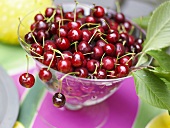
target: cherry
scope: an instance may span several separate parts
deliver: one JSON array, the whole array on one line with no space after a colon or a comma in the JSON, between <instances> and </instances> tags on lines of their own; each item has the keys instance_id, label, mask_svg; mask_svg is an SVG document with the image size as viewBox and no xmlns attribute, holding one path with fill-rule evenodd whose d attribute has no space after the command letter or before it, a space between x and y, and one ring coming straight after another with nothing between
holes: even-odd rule
<instances>
[{"instance_id":1,"label":"cherry","mask_svg":"<svg viewBox=\"0 0 170 128\"><path fill-rule=\"evenodd\" d=\"M69 20L74 21L74 12L66 12L64 18ZM77 19L77 16L76 17Z\"/></svg>"},{"instance_id":2,"label":"cherry","mask_svg":"<svg viewBox=\"0 0 170 128\"><path fill-rule=\"evenodd\" d=\"M106 44L106 42L105 41L100 39L100 41L99 39L96 43L96 47L97 46L104 48Z\"/></svg>"},{"instance_id":3,"label":"cherry","mask_svg":"<svg viewBox=\"0 0 170 128\"><path fill-rule=\"evenodd\" d=\"M55 9L50 7L48 7L47 9L46 7L45 13L45 17L46 17L50 18L53 14Z\"/></svg>"},{"instance_id":4,"label":"cherry","mask_svg":"<svg viewBox=\"0 0 170 128\"><path fill-rule=\"evenodd\" d=\"M106 36L107 41L110 43L115 44L119 39L119 33L116 31L115 31L111 33Z\"/></svg>"},{"instance_id":5,"label":"cherry","mask_svg":"<svg viewBox=\"0 0 170 128\"><path fill-rule=\"evenodd\" d=\"M85 18L85 22L88 23L96 23L96 19L92 16L88 16Z\"/></svg>"},{"instance_id":6,"label":"cherry","mask_svg":"<svg viewBox=\"0 0 170 128\"><path fill-rule=\"evenodd\" d=\"M42 81L46 82L50 80L51 80L52 76L52 73L47 69L49 68L42 68L39 72L39 77Z\"/></svg>"},{"instance_id":7,"label":"cherry","mask_svg":"<svg viewBox=\"0 0 170 128\"><path fill-rule=\"evenodd\" d=\"M70 60L68 59L62 59L58 61L57 66L58 71L65 73L69 73L72 69L72 65Z\"/></svg>"},{"instance_id":8,"label":"cherry","mask_svg":"<svg viewBox=\"0 0 170 128\"><path fill-rule=\"evenodd\" d=\"M105 12L103 7L99 6L95 6L93 10L95 10L93 12L93 16L97 18L100 18L104 16Z\"/></svg>"},{"instance_id":9,"label":"cherry","mask_svg":"<svg viewBox=\"0 0 170 128\"><path fill-rule=\"evenodd\" d=\"M69 59L67 60L71 61L72 57L73 54L69 51L64 51L62 52L64 59Z\"/></svg>"},{"instance_id":10,"label":"cherry","mask_svg":"<svg viewBox=\"0 0 170 128\"><path fill-rule=\"evenodd\" d=\"M144 40L141 38L136 38L135 41L136 43L143 44Z\"/></svg>"},{"instance_id":11,"label":"cherry","mask_svg":"<svg viewBox=\"0 0 170 128\"><path fill-rule=\"evenodd\" d=\"M45 40L50 38L49 32L48 34L48 31L40 30L39 30L37 34L37 40L42 43L44 39Z\"/></svg>"},{"instance_id":12,"label":"cherry","mask_svg":"<svg viewBox=\"0 0 170 128\"><path fill-rule=\"evenodd\" d=\"M85 23L85 18L83 17L84 18L79 18L75 21L78 22L79 22L81 26L82 25Z\"/></svg>"},{"instance_id":13,"label":"cherry","mask_svg":"<svg viewBox=\"0 0 170 128\"><path fill-rule=\"evenodd\" d=\"M119 12L121 13L116 13L114 17L114 19L118 24L119 22L119 24L124 22L125 21L125 17L123 13Z\"/></svg>"},{"instance_id":14,"label":"cherry","mask_svg":"<svg viewBox=\"0 0 170 128\"><path fill-rule=\"evenodd\" d=\"M121 56L125 54L125 48L122 43L118 43L114 45L116 46L116 48L115 52L116 56Z\"/></svg>"},{"instance_id":15,"label":"cherry","mask_svg":"<svg viewBox=\"0 0 170 128\"><path fill-rule=\"evenodd\" d=\"M36 30L47 30L48 28L48 24L44 21L40 21L36 23Z\"/></svg>"},{"instance_id":16,"label":"cherry","mask_svg":"<svg viewBox=\"0 0 170 128\"><path fill-rule=\"evenodd\" d=\"M120 58L119 62L121 63L119 64L128 65L130 68L132 65L132 61L131 57L127 56L123 56L125 57Z\"/></svg>"},{"instance_id":17,"label":"cherry","mask_svg":"<svg viewBox=\"0 0 170 128\"><path fill-rule=\"evenodd\" d=\"M114 63L113 58L109 56L105 56L102 60L102 68L106 69L107 70L112 70L114 67Z\"/></svg>"},{"instance_id":18,"label":"cherry","mask_svg":"<svg viewBox=\"0 0 170 128\"><path fill-rule=\"evenodd\" d=\"M107 73L105 69L98 69L97 72L98 73L93 75L98 79L105 79L107 77Z\"/></svg>"},{"instance_id":19,"label":"cherry","mask_svg":"<svg viewBox=\"0 0 170 128\"><path fill-rule=\"evenodd\" d=\"M72 61L71 61L73 66L75 67L79 67L82 66L83 62L84 58L85 59L84 55L80 52L74 52L73 56L72 57Z\"/></svg>"},{"instance_id":20,"label":"cherry","mask_svg":"<svg viewBox=\"0 0 170 128\"><path fill-rule=\"evenodd\" d=\"M109 28L106 22L108 21L106 20L109 20L104 17L100 18L98 18L97 21L98 24L99 22L101 26L106 32Z\"/></svg>"},{"instance_id":21,"label":"cherry","mask_svg":"<svg viewBox=\"0 0 170 128\"><path fill-rule=\"evenodd\" d=\"M131 22L130 22L126 20L123 24L123 26L127 32L131 32L130 31L132 27L132 26Z\"/></svg>"},{"instance_id":22,"label":"cherry","mask_svg":"<svg viewBox=\"0 0 170 128\"><path fill-rule=\"evenodd\" d=\"M30 50L31 50L30 53L32 56L39 56L39 57L43 55L43 49L41 45L37 43L35 43L31 45Z\"/></svg>"},{"instance_id":23,"label":"cherry","mask_svg":"<svg viewBox=\"0 0 170 128\"><path fill-rule=\"evenodd\" d=\"M102 56L104 52L102 47L96 46L95 47L94 46L92 50L93 54L92 52L91 56L94 60L95 59L99 60Z\"/></svg>"},{"instance_id":24,"label":"cherry","mask_svg":"<svg viewBox=\"0 0 170 128\"><path fill-rule=\"evenodd\" d=\"M117 65L115 70L116 76L117 77L119 78L127 76L129 73L129 69L127 65L125 65L119 64L121 65Z\"/></svg>"},{"instance_id":25,"label":"cherry","mask_svg":"<svg viewBox=\"0 0 170 128\"><path fill-rule=\"evenodd\" d=\"M44 20L44 16L43 15L39 13L40 14L37 14L35 15L34 20L35 22L39 21L43 21Z\"/></svg>"},{"instance_id":26,"label":"cherry","mask_svg":"<svg viewBox=\"0 0 170 128\"><path fill-rule=\"evenodd\" d=\"M57 22L62 20L62 19L61 15L55 15L54 18L54 22L57 23Z\"/></svg>"},{"instance_id":27,"label":"cherry","mask_svg":"<svg viewBox=\"0 0 170 128\"><path fill-rule=\"evenodd\" d=\"M95 71L96 67L99 68L100 64L98 60L92 59L91 59L87 61L87 67L88 71L92 73L93 72Z\"/></svg>"},{"instance_id":28,"label":"cherry","mask_svg":"<svg viewBox=\"0 0 170 128\"><path fill-rule=\"evenodd\" d=\"M32 31L34 31L36 28L36 22L35 22L31 24L30 29Z\"/></svg>"},{"instance_id":29,"label":"cherry","mask_svg":"<svg viewBox=\"0 0 170 128\"><path fill-rule=\"evenodd\" d=\"M99 27L91 30L93 36L93 34L95 34L95 38L96 40L100 39L100 35L101 37L104 32L104 30L100 25Z\"/></svg>"},{"instance_id":30,"label":"cherry","mask_svg":"<svg viewBox=\"0 0 170 128\"><path fill-rule=\"evenodd\" d=\"M66 37L68 33L68 29L67 26L60 26L60 28L58 28L56 32L57 32L58 37Z\"/></svg>"},{"instance_id":31,"label":"cherry","mask_svg":"<svg viewBox=\"0 0 170 128\"><path fill-rule=\"evenodd\" d=\"M91 31L90 31L86 29L87 30L82 30L82 41L89 41L92 35Z\"/></svg>"},{"instance_id":32,"label":"cherry","mask_svg":"<svg viewBox=\"0 0 170 128\"><path fill-rule=\"evenodd\" d=\"M35 41L33 37L35 37L36 39L37 33L33 32L28 32L24 37L26 43L31 44L33 44Z\"/></svg>"},{"instance_id":33,"label":"cherry","mask_svg":"<svg viewBox=\"0 0 170 128\"><path fill-rule=\"evenodd\" d=\"M20 83L23 87L30 88L34 85L35 81L35 79L33 75L29 73L22 73L24 74L20 75L19 80Z\"/></svg>"},{"instance_id":34,"label":"cherry","mask_svg":"<svg viewBox=\"0 0 170 128\"><path fill-rule=\"evenodd\" d=\"M75 28L80 28L81 24L78 22L74 22L72 21L68 23L67 26L69 30Z\"/></svg>"},{"instance_id":35,"label":"cherry","mask_svg":"<svg viewBox=\"0 0 170 128\"><path fill-rule=\"evenodd\" d=\"M53 49L57 49L57 47L55 43L55 41L51 40L46 40L45 43L44 48L44 52L49 51L53 51Z\"/></svg>"},{"instance_id":36,"label":"cherry","mask_svg":"<svg viewBox=\"0 0 170 128\"><path fill-rule=\"evenodd\" d=\"M116 49L114 45L110 43L106 44L103 48L103 49L106 54L106 55L110 56L114 56L115 55L115 51Z\"/></svg>"},{"instance_id":37,"label":"cherry","mask_svg":"<svg viewBox=\"0 0 170 128\"><path fill-rule=\"evenodd\" d=\"M53 99L53 103L55 107L60 108L64 106L66 101L66 100L65 96L61 93L55 93L53 96L52 101Z\"/></svg>"},{"instance_id":38,"label":"cherry","mask_svg":"<svg viewBox=\"0 0 170 128\"><path fill-rule=\"evenodd\" d=\"M78 68L77 69L76 67L75 72L77 72L79 73L75 75L82 78L87 78L88 76L88 70L86 68L82 67Z\"/></svg>"},{"instance_id":39,"label":"cherry","mask_svg":"<svg viewBox=\"0 0 170 128\"><path fill-rule=\"evenodd\" d=\"M50 26L49 30L51 34L56 34L57 33L58 25L58 24L54 22L50 24Z\"/></svg>"},{"instance_id":40,"label":"cherry","mask_svg":"<svg viewBox=\"0 0 170 128\"><path fill-rule=\"evenodd\" d=\"M61 50L67 50L70 46L70 42L66 37L62 37L55 40L57 41L55 43L58 49Z\"/></svg>"},{"instance_id":41,"label":"cherry","mask_svg":"<svg viewBox=\"0 0 170 128\"><path fill-rule=\"evenodd\" d=\"M50 67L54 67L57 59L56 60L56 55L55 57L54 52L50 51L46 51L45 53L44 51L43 58L44 56L43 63L44 64L47 66L49 66L51 62L51 65Z\"/></svg>"},{"instance_id":42,"label":"cherry","mask_svg":"<svg viewBox=\"0 0 170 128\"><path fill-rule=\"evenodd\" d=\"M124 42L128 44L129 42L129 37L128 33L124 32L123 32L118 35L120 35L120 39L122 42L126 41Z\"/></svg>"},{"instance_id":43,"label":"cherry","mask_svg":"<svg viewBox=\"0 0 170 128\"><path fill-rule=\"evenodd\" d=\"M129 36L129 41L127 45L129 46L134 44L135 39L134 36L130 35Z\"/></svg>"},{"instance_id":44,"label":"cherry","mask_svg":"<svg viewBox=\"0 0 170 128\"><path fill-rule=\"evenodd\" d=\"M135 51L136 53L140 53L142 50L142 45L139 43L135 43L134 45L135 47Z\"/></svg>"},{"instance_id":45,"label":"cherry","mask_svg":"<svg viewBox=\"0 0 170 128\"><path fill-rule=\"evenodd\" d=\"M92 49L88 43L89 42L83 41L81 41L78 45L77 50L83 53L83 54L88 53L90 53Z\"/></svg>"},{"instance_id":46,"label":"cherry","mask_svg":"<svg viewBox=\"0 0 170 128\"><path fill-rule=\"evenodd\" d=\"M84 9L80 7L76 8L76 14L79 16L83 16L84 14Z\"/></svg>"},{"instance_id":47,"label":"cherry","mask_svg":"<svg viewBox=\"0 0 170 128\"><path fill-rule=\"evenodd\" d=\"M80 29L76 28L72 29L68 32L68 34L67 38L68 38L70 42L73 42L81 40L82 35L82 31Z\"/></svg>"}]
</instances>

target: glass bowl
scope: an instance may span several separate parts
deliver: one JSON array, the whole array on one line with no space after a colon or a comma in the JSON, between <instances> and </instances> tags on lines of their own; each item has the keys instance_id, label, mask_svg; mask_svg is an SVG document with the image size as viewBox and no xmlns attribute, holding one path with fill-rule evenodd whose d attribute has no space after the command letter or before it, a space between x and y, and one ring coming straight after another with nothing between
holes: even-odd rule
<instances>
[{"instance_id":1,"label":"glass bowl","mask_svg":"<svg viewBox=\"0 0 170 128\"><path fill-rule=\"evenodd\" d=\"M133 77L130 75L122 78L110 79L93 79L81 78L70 75L67 75L62 82L62 87L61 92L65 95L66 99L66 105L65 105L68 109L75 110L82 108L84 106L88 106L97 104L103 101L113 94L117 89L121 86L122 82L128 78ZM20 39L23 39L25 34L27 34L20 30L26 29L25 25L26 26L28 25L30 26L33 21L32 13L34 13L35 14L41 12L37 9L30 13L22 19L19 25L18 30L19 41L24 50L29 54L30 54L30 52L27 44L23 43L24 42ZM52 78L49 82L44 82L48 89L52 94L54 94L60 90L60 84L58 80L64 76L65 74L51 68L50 70L52 73ZM71 11L75 8L75 3L67 3L63 4L62 4L64 12L65 11ZM135 28L132 34L136 37L140 35L141 32L145 37L145 31L144 31L138 26L134 24ZM82 7L85 11L85 15L88 15L91 5L87 4L78 4L77 8L78 7ZM36 65L38 69L39 70L44 67L48 67L43 64L35 59ZM110 9L105 9L106 12L114 13L116 12Z\"/></svg>"}]
</instances>

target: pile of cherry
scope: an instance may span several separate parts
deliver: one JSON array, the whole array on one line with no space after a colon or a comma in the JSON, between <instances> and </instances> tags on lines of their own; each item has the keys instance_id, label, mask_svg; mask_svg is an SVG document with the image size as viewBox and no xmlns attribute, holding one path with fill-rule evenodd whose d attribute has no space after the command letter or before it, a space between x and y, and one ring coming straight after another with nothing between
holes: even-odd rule
<instances>
[{"instance_id":1,"label":"pile of cherry","mask_svg":"<svg viewBox=\"0 0 170 128\"><path fill-rule=\"evenodd\" d=\"M76 7L73 11L69 12L65 12L61 6L55 7L57 8L47 7L44 14L40 13L36 14L34 18L34 22L30 27L30 32L27 33L22 41L29 46L29 50L31 55L46 66L39 71L39 78L43 81L49 81L52 77L52 73L50 72L50 68L57 70L57 71L83 78L92 79L112 79L124 77L128 75L132 66L134 66L137 60L137 54L142 51L142 45L143 41L142 37L135 38L132 34L135 26L131 22L126 19L124 14L120 12L113 13L105 12L103 7L94 5L90 10L89 15L85 17L83 8ZM22 86L29 88L33 86L35 81L34 76L28 72L21 75L19 79ZM64 106L65 101L65 96L61 93L56 93L53 99L53 103L58 107Z\"/></svg>"}]
</instances>

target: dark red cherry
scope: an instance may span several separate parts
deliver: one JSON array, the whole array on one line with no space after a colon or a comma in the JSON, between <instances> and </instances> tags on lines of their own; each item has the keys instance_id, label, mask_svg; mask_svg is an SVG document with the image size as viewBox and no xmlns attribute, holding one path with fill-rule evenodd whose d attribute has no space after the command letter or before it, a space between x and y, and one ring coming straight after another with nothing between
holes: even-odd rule
<instances>
[{"instance_id":1,"label":"dark red cherry","mask_svg":"<svg viewBox=\"0 0 170 128\"><path fill-rule=\"evenodd\" d=\"M99 68L100 64L100 62L99 61L94 59L91 59L87 61L87 68L89 72L93 73L95 71L96 67Z\"/></svg>"},{"instance_id":2,"label":"dark red cherry","mask_svg":"<svg viewBox=\"0 0 170 128\"><path fill-rule=\"evenodd\" d=\"M37 34L34 32L28 32L24 37L25 42L29 44L31 44L35 43L34 37L36 39Z\"/></svg>"},{"instance_id":3,"label":"dark red cherry","mask_svg":"<svg viewBox=\"0 0 170 128\"><path fill-rule=\"evenodd\" d=\"M87 43L90 39L92 35L91 31L90 31L86 29L84 30L82 30L82 41L87 41Z\"/></svg>"},{"instance_id":4,"label":"dark red cherry","mask_svg":"<svg viewBox=\"0 0 170 128\"><path fill-rule=\"evenodd\" d=\"M123 42L126 41L124 42L128 44L129 42L129 37L128 33L124 32L123 32L119 34L120 36L121 41Z\"/></svg>"},{"instance_id":5,"label":"dark red cherry","mask_svg":"<svg viewBox=\"0 0 170 128\"><path fill-rule=\"evenodd\" d=\"M74 52L74 53L72 57L72 61L71 62L74 67L78 67L82 66L83 62L84 58L85 59L84 55L80 52Z\"/></svg>"},{"instance_id":6,"label":"dark red cherry","mask_svg":"<svg viewBox=\"0 0 170 128\"><path fill-rule=\"evenodd\" d=\"M45 40L50 38L50 35L48 31L40 30L39 30L37 34L37 41L42 43L44 40L45 42Z\"/></svg>"},{"instance_id":7,"label":"dark red cherry","mask_svg":"<svg viewBox=\"0 0 170 128\"><path fill-rule=\"evenodd\" d=\"M94 33L95 36L96 41L97 40L100 39L100 35L101 37L104 32L104 30L101 26L97 28L91 30L93 36Z\"/></svg>"},{"instance_id":8,"label":"dark red cherry","mask_svg":"<svg viewBox=\"0 0 170 128\"><path fill-rule=\"evenodd\" d=\"M52 76L52 74L49 69L48 71L48 68L43 68L41 69L40 69L39 73L39 77L42 81L46 82L51 80Z\"/></svg>"},{"instance_id":9,"label":"dark red cherry","mask_svg":"<svg viewBox=\"0 0 170 128\"><path fill-rule=\"evenodd\" d=\"M66 37L68 33L68 29L67 26L60 26L60 28L58 28L56 32L59 38L60 37Z\"/></svg>"},{"instance_id":10,"label":"dark red cherry","mask_svg":"<svg viewBox=\"0 0 170 128\"><path fill-rule=\"evenodd\" d=\"M65 96L61 93L55 93L53 96L52 101L53 99L53 104L55 107L60 108L64 106L66 101L66 100Z\"/></svg>"},{"instance_id":11,"label":"dark red cherry","mask_svg":"<svg viewBox=\"0 0 170 128\"><path fill-rule=\"evenodd\" d=\"M114 63L113 58L109 56L105 56L102 60L102 68L106 69L107 70L112 70L114 67Z\"/></svg>"},{"instance_id":12,"label":"dark red cherry","mask_svg":"<svg viewBox=\"0 0 170 128\"><path fill-rule=\"evenodd\" d=\"M56 60L57 60L55 55L54 52L51 51L46 51L46 52L44 52L43 56L44 56L44 59L43 59L43 64L45 64L46 66L49 66L50 64L51 63L51 66L50 67L54 67L56 65ZM52 61L52 62L51 62Z\"/></svg>"},{"instance_id":13,"label":"dark red cherry","mask_svg":"<svg viewBox=\"0 0 170 128\"><path fill-rule=\"evenodd\" d=\"M115 51L116 49L114 45L110 43L106 44L103 48L103 49L106 54L106 55L110 56L114 56L115 55Z\"/></svg>"},{"instance_id":14,"label":"dark red cherry","mask_svg":"<svg viewBox=\"0 0 170 128\"><path fill-rule=\"evenodd\" d=\"M119 64L121 65L117 65L115 70L116 74L116 77L120 78L123 77L127 76L129 73L129 67L126 65L125 65Z\"/></svg>"},{"instance_id":15,"label":"dark red cherry","mask_svg":"<svg viewBox=\"0 0 170 128\"><path fill-rule=\"evenodd\" d=\"M91 55L92 58L98 60L103 56L104 52L102 47L96 46L94 47L93 47L92 51L93 53Z\"/></svg>"},{"instance_id":16,"label":"dark red cherry","mask_svg":"<svg viewBox=\"0 0 170 128\"><path fill-rule=\"evenodd\" d=\"M100 41L99 39L96 43L96 46L98 46L103 48L106 44L106 42L105 41L100 39Z\"/></svg>"},{"instance_id":17,"label":"dark red cherry","mask_svg":"<svg viewBox=\"0 0 170 128\"><path fill-rule=\"evenodd\" d=\"M88 53L90 53L92 49L90 45L89 46L88 42L84 41L82 41L78 44L77 49L77 50L83 53L83 54Z\"/></svg>"},{"instance_id":18,"label":"dark red cherry","mask_svg":"<svg viewBox=\"0 0 170 128\"><path fill-rule=\"evenodd\" d=\"M49 8L46 8L45 13L45 17L46 17L50 18L53 14L55 9L51 7L47 7Z\"/></svg>"},{"instance_id":19,"label":"dark red cherry","mask_svg":"<svg viewBox=\"0 0 170 128\"><path fill-rule=\"evenodd\" d=\"M129 46L134 44L135 39L133 35L129 35L129 42L126 44Z\"/></svg>"},{"instance_id":20,"label":"dark red cherry","mask_svg":"<svg viewBox=\"0 0 170 128\"><path fill-rule=\"evenodd\" d=\"M56 34L57 33L58 25L57 23L53 22L50 24L50 26L49 30L51 34Z\"/></svg>"},{"instance_id":21,"label":"dark red cherry","mask_svg":"<svg viewBox=\"0 0 170 128\"><path fill-rule=\"evenodd\" d=\"M84 9L80 7L76 8L76 14L79 16L83 16L84 14Z\"/></svg>"},{"instance_id":22,"label":"dark red cherry","mask_svg":"<svg viewBox=\"0 0 170 128\"><path fill-rule=\"evenodd\" d=\"M62 20L62 19L61 15L55 15L54 18L54 22L57 23Z\"/></svg>"},{"instance_id":23,"label":"dark red cherry","mask_svg":"<svg viewBox=\"0 0 170 128\"><path fill-rule=\"evenodd\" d=\"M67 38L68 38L70 42L73 42L81 40L82 35L82 31L80 29L76 28L72 29L68 32L68 34Z\"/></svg>"},{"instance_id":24,"label":"dark red cherry","mask_svg":"<svg viewBox=\"0 0 170 128\"><path fill-rule=\"evenodd\" d=\"M93 75L98 79L105 79L107 77L107 73L105 69L98 69L97 72L98 73Z\"/></svg>"},{"instance_id":25,"label":"dark red cherry","mask_svg":"<svg viewBox=\"0 0 170 128\"><path fill-rule=\"evenodd\" d=\"M97 18L100 18L104 16L105 15L105 11L103 7L99 6L95 6L93 12L93 16Z\"/></svg>"},{"instance_id":26,"label":"dark red cherry","mask_svg":"<svg viewBox=\"0 0 170 128\"><path fill-rule=\"evenodd\" d=\"M83 18L79 18L75 21L78 22L79 22L81 26L82 25L85 23L85 17L81 17ZM83 27L82 26L82 28L83 28Z\"/></svg>"},{"instance_id":27,"label":"dark red cherry","mask_svg":"<svg viewBox=\"0 0 170 128\"><path fill-rule=\"evenodd\" d=\"M123 24L123 26L127 32L130 32L131 28L132 30L132 26L131 22L127 21L126 20Z\"/></svg>"},{"instance_id":28,"label":"dark red cherry","mask_svg":"<svg viewBox=\"0 0 170 128\"><path fill-rule=\"evenodd\" d=\"M122 43L119 43L115 44L116 48L115 52L116 56L121 56L125 54L125 48L123 44Z\"/></svg>"},{"instance_id":29,"label":"dark red cherry","mask_svg":"<svg viewBox=\"0 0 170 128\"><path fill-rule=\"evenodd\" d=\"M141 38L136 38L135 41L136 43L143 44L144 40Z\"/></svg>"},{"instance_id":30,"label":"dark red cherry","mask_svg":"<svg viewBox=\"0 0 170 128\"><path fill-rule=\"evenodd\" d=\"M36 30L47 30L48 28L48 24L44 21L40 21L36 23Z\"/></svg>"},{"instance_id":31,"label":"dark red cherry","mask_svg":"<svg viewBox=\"0 0 170 128\"><path fill-rule=\"evenodd\" d=\"M74 12L66 12L64 18L69 20L74 21ZM77 19L77 16L76 17Z\"/></svg>"},{"instance_id":32,"label":"dark red cherry","mask_svg":"<svg viewBox=\"0 0 170 128\"><path fill-rule=\"evenodd\" d=\"M72 21L68 22L67 26L69 30L75 28L80 28L81 24L78 22L77 22Z\"/></svg>"},{"instance_id":33,"label":"dark red cherry","mask_svg":"<svg viewBox=\"0 0 170 128\"><path fill-rule=\"evenodd\" d=\"M70 46L70 42L66 37L62 37L55 40L57 41L55 43L58 49L63 51L68 49Z\"/></svg>"},{"instance_id":34,"label":"dark red cherry","mask_svg":"<svg viewBox=\"0 0 170 128\"><path fill-rule=\"evenodd\" d=\"M57 47L55 43L55 41L51 40L46 40L45 43L44 47L44 51L53 51L53 49L57 49Z\"/></svg>"},{"instance_id":35,"label":"dark red cherry","mask_svg":"<svg viewBox=\"0 0 170 128\"><path fill-rule=\"evenodd\" d=\"M107 24L107 19L103 17L101 18L99 18L97 19L97 23L100 23L101 26L106 32L109 28Z\"/></svg>"},{"instance_id":36,"label":"dark red cherry","mask_svg":"<svg viewBox=\"0 0 170 128\"><path fill-rule=\"evenodd\" d=\"M116 31L113 32L109 34L107 34L106 38L109 43L115 44L119 39L119 33Z\"/></svg>"},{"instance_id":37,"label":"dark red cherry","mask_svg":"<svg viewBox=\"0 0 170 128\"><path fill-rule=\"evenodd\" d=\"M124 56L120 58L119 63L124 65L128 65L130 68L132 65L132 61L131 57L127 56Z\"/></svg>"},{"instance_id":38,"label":"dark red cherry","mask_svg":"<svg viewBox=\"0 0 170 128\"><path fill-rule=\"evenodd\" d=\"M75 75L82 78L87 78L88 76L88 70L86 68L82 67L78 68L77 69L76 67L75 72L78 72L78 74L76 73Z\"/></svg>"},{"instance_id":39,"label":"dark red cherry","mask_svg":"<svg viewBox=\"0 0 170 128\"><path fill-rule=\"evenodd\" d=\"M35 81L35 79L33 75L29 73L22 73L24 74L20 75L19 80L20 83L23 87L30 88L34 85Z\"/></svg>"},{"instance_id":40,"label":"dark red cherry","mask_svg":"<svg viewBox=\"0 0 170 128\"><path fill-rule=\"evenodd\" d=\"M121 13L116 13L114 17L114 20L118 23L123 23L125 21L125 17L123 13L119 12Z\"/></svg>"},{"instance_id":41,"label":"dark red cherry","mask_svg":"<svg viewBox=\"0 0 170 128\"><path fill-rule=\"evenodd\" d=\"M39 21L43 21L44 20L44 16L43 15L39 13L40 14L37 14L35 15L34 20L35 22Z\"/></svg>"},{"instance_id":42,"label":"dark red cherry","mask_svg":"<svg viewBox=\"0 0 170 128\"><path fill-rule=\"evenodd\" d=\"M58 71L65 73L69 73L72 69L72 65L70 60L66 59L62 59L58 61L57 66Z\"/></svg>"},{"instance_id":43,"label":"dark red cherry","mask_svg":"<svg viewBox=\"0 0 170 128\"><path fill-rule=\"evenodd\" d=\"M86 16L85 21L87 23L96 23L96 19L92 16Z\"/></svg>"},{"instance_id":44,"label":"dark red cherry","mask_svg":"<svg viewBox=\"0 0 170 128\"><path fill-rule=\"evenodd\" d=\"M37 43L33 43L35 44L32 44L30 48L31 50L30 49L30 54L33 56L38 56L39 57L43 55L43 49L41 45Z\"/></svg>"},{"instance_id":45,"label":"dark red cherry","mask_svg":"<svg viewBox=\"0 0 170 128\"><path fill-rule=\"evenodd\" d=\"M64 59L69 59L67 60L71 61L72 57L73 54L69 51L64 51L62 52Z\"/></svg>"}]
</instances>

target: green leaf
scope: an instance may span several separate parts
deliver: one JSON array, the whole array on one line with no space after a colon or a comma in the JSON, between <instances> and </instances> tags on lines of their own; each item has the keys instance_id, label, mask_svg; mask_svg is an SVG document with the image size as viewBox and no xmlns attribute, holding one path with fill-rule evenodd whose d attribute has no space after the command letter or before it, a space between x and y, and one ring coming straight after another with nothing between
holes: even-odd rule
<instances>
[{"instance_id":1,"label":"green leaf","mask_svg":"<svg viewBox=\"0 0 170 128\"><path fill-rule=\"evenodd\" d=\"M132 73L132 75L133 75L136 87L136 91L139 97L145 101L153 106L160 108L169 110L170 112L170 89L169 91L165 83L158 77L152 72L146 69L142 69Z\"/></svg>"},{"instance_id":2,"label":"green leaf","mask_svg":"<svg viewBox=\"0 0 170 128\"><path fill-rule=\"evenodd\" d=\"M165 47L170 46L170 13L169 9L170 7L170 1L167 1L160 5L159 7L154 10L152 15L149 21L148 26L147 32L146 39L143 45L143 52L145 52L154 49L160 49Z\"/></svg>"},{"instance_id":3,"label":"green leaf","mask_svg":"<svg viewBox=\"0 0 170 128\"><path fill-rule=\"evenodd\" d=\"M168 55L165 51L159 50L150 50L152 51L148 51L147 54L151 55L156 61L157 59L157 61L161 68L165 70L166 71L170 71L170 55Z\"/></svg>"},{"instance_id":4,"label":"green leaf","mask_svg":"<svg viewBox=\"0 0 170 128\"><path fill-rule=\"evenodd\" d=\"M153 70L149 70L152 71L157 77L162 78L163 78L170 82L170 72L164 71L162 68L158 67L157 67Z\"/></svg>"}]
</instances>

